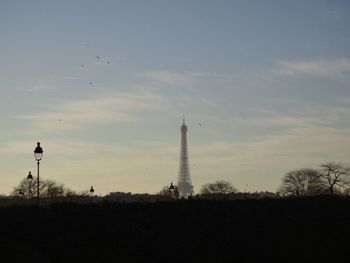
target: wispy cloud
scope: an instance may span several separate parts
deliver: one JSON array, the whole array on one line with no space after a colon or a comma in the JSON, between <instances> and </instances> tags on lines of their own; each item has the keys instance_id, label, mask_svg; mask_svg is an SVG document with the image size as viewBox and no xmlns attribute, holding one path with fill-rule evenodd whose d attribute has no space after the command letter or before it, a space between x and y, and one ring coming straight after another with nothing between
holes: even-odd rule
<instances>
[{"instance_id":1,"label":"wispy cloud","mask_svg":"<svg viewBox=\"0 0 350 263\"><path fill-rule=\"evenodd\" d=\"M47 139L44 143L45 152L48 151L52 156L53 152L55 155L76 156L84 154L93 154L95 151L93 145L86 142L81 142L74 140L75 141L65 140L59 140L61 139L51 140ZM15 155L28 155L28 149L35 149L35 144L32 139L24 140L19 140L7 142L1 144L0 154Z\"/></svg>"},{"instance_id":2,"label":"wispy cloud","mask_svg":"<svg viewBox=\"0 0 350 263\"><path fill-rule=\"evenodd\" d=\"M55 90L56 88L52 86L41 85L37 85L37 86L28 87L24 88L21 88L17 89L18 91L31 92L37 92L48 91Z\"/></svg>"},{"instance_id":3,"label":"wispy cloud","mask_svg":"<svg viewBox=\"0 0 350 263\"><path fill-rule=\"evenodd\" d=\"M68 81L73 80L74 81L75 80L79 80L80 78L76 76L63 76L62 79L65 80L70 80Z\"/></svg>"},{"instance_id":4,"label":"wispy cloud","mask_svg":"<svg viewBox=\"0 0 350 263\"><path fill-rule=\"evenodd\" d=\"M186 75L193 77L206 77L221 78L232 77L232 75L228 74L223 74L211 72L196 72L190 71L185 73L188 74Z\"/></svg>"},{"instance_id":5,"label":"wispy cloud","mask_svg":"<svg viewBox=\"0 0 350 263\"><path fill-rule=\"evenodd\" d=\"M147 71L142 75L148 79L163 83L165 83L174 86L190 86L198 80L202 78L213 78L211 79L220 78L225 78L232 77L232 75L228 74L221 74L212 72L208 72L190 71L178 72L166 70L155 70L151 71Z\"/></svg>"},{"instance_id":6,"label":"wispy cloud","mask_svg":"<svg viewBox=\"0 0 350 263\"><path fill-rule=\"evenodd\" d=\"M191 146L190 151L191 163L195 165L192 170L193 180L205 182L222 178L232 181L237 186L242 189L245 183L255 184L258 189L263 189L275 191L277 188L283 175L289 170L302 167L312 167L316 168L320 163L334 160L346 162L350 155L349 149L345 143L350 135L350 130L339 131L332 128L320 128L316 127L302 128L292 128L284 133L259 137L246 142L239 141L237 142L217 141L199 145Z\"/></svg>"},{"instance_id":7,"label":"wispy cloud","mask_svg":"<svg viewBox=\"0 0 350 263\"><path fill-rule=\"evenodd\" d=\"M304 108L301 110L288 114L273 114L267 117L259 117L251 118L245 121L250 123L254 123L256 125L264 125L269 126L273 128L284 126L285 127L326 127L336 127L340 129L344 127L350 128L350 109L342 107L327 107L315 106L311 108Z\"/></svg>"},{"instance_id":8,"label":"wispy cloud","mask_svg":"<svg viewBox=\"0 0 350 263\"><path fill-rule=\"evenodd\" d=\"M152 71L144 72L143 76L151 80L172 86L181 87L187 87L191 86L193 82L193 77L189 74L176 72L165 70L156 70Z\"/></svg>"},{"instance_id":9,"label":"wispy cloud","mask_svg":"<svg viewBox=\"0 0 350 263\"><path fill-rule=\"evenodd\" d=\"M112 93L100 95L94 98L88 99L65 100L49 106L46 112L33 113L24 115L19 115L16 117L34 122L34 127L48 130L55 129L76 129L81 128L87 125L96 124L101 124L121 122L127 122L136 120L141 113L152 111L157 111L164 110L168 104L166 98L154 93L146 92L122 93L124 92L114 92Z\"/></svg>"},{"instance_id":10,"label":"wispy cloud","mask_svg":"<svg viewBox=\"0 0 350 263\"><path fill-rule=\"evenodd\" d=\"M286 75L293 76L302 75L306 75L318 77L329 77L350 76L350 58L339 58L337 59L317 59L311 60L289 61L278 61L277 66L276 72Z\"/></svg>"}]
</instances>

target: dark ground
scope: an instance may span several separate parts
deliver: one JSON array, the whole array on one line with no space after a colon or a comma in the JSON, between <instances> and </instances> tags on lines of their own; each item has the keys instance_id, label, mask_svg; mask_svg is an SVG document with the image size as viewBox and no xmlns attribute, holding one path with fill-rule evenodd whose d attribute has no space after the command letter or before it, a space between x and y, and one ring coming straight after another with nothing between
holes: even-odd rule
<instances>
[{"instance_id":1,"label":"dark ground","mask_svg":"<svg viewBox=\"0 0 350 263\"><path fill-rule=\"evenodd\" d=\"M316 262L325 260L329 262L349 262L350 254L350 199L321 197L306 199L211 201L197 200L136 204L107 203L79 205L75 204L58 204L47 207L23 206L0 207L0 262L121 262L205 262Z\"/></svg>"}]
</instances>

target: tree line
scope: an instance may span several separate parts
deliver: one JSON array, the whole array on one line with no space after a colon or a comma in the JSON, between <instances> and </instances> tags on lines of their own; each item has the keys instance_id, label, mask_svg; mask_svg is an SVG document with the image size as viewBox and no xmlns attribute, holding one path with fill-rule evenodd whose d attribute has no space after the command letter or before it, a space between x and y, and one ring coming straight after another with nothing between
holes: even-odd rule
<instances>
[{"instance_id":1,"label":"tree line","mask_svg":"<svg viewBox=\"0 0 350 263\"><path fill-rule=\"evenodd\" d=\"M345 165L341 163L333 162L329 162L320 165L319 169L309 168L303 168L290 171L282 178L282 182L279 191L284 194L288 195L301 196L309 196L325 194L333 195L336 194L349 194L350 174L350 167Z\"/></svg>"},{"instance_id":2,"label":"tree line","mask_svg":"<svg viewBox=\"0 0 350 263\"><path fill-rule=\"evenodd\" d=\"M331 195L340 194L349 195L350 191L349 187L350 183L350 167L344 164L337 162L329 162L320 165L319 169L309 168L302 168L289 171L282 178L282 182L277 193L286 196L304 196L327 195ZM215 194L234 194L238 192L231 182L223 180L219 180L212 183L204 184L198 193L202 195ZM163 195L173 195L174 197L178 197L178 193L176 185L174 191L170 191L166 185L158 194Z\"/></svg>"},{"instance_id":3,"label":"tree line","mask_svg":"<svg viewBox=\"0 0 350 263\"><path fill-rule=\"evenodd\" d=\"M87 190L81 192L77 192L67 187L61 183L57 183L56 181L48 179L41 179L39 182L39 194L40 198L52 198L76 196L89 196L89 191ZM17 197L28 199L36 198L37 194L37 178L32 181L28 181L25 177L13 190L11 193L12 196Z\"/></svg>"},{"instance_id":4,"label":"tree line","mask_svg":"<svg viewBox=\"0 0 350 263\"><path fill-rule=\"evenodd\" d=\"M333 162L329 162L320 165L318 169L312 168L302 168L289 171L282 177L282 181L277 193L287 196L312 196L326 194L332 195L339 194L349 195L350 191L349 187L350 183L350 167L341 163ZM68 196L89 196L89 190L78 193L52 180L40 180L39 185L39 193L41 198L54 198ZM214 182L205 184L200 189L199 194L203 195L214 194L234 194L238 192L231 182L223 180L218 180ZM36 180L30 182L24 178L13 190L11 194L12 196L30 199L37 195L37 184ZM156 194L166 196L179 197L177 186L174 184L174 188L170 190L168 186L165 186Z\"/></svg>"}]
</instances>

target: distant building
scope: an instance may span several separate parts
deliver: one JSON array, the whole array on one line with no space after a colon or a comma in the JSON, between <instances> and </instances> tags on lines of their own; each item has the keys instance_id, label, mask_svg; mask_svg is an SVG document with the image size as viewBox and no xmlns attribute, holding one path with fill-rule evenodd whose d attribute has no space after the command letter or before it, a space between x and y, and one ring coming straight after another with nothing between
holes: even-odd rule
<instances>
[{"instance_id":1,"label":"distant building","mask_svg":"<svg viewBox=\"0 0 350 263\"><path fill-rule=\"evenodd\" d=\"M152 195L147 193L139 194L133 194L130 192L112 192L102 198L105 200L115 202L129 203L132 202L148 202L167 201L172 199L168 196L158 195Z\"/></svg>"},{"instance_id":2,"label":"distant building","mask_svg":"<svg viewBox=\"0 0 350 263\"><path fill-rule=\"evenodd\" d=\"M241 192L229 194L200 194L195 196L196 199L213 200L235 200L256 199L274 199L281 198L281 196L277 193L270 192L266 191L262 191L260 192L252 192L254 193Z\"/></svg>"},{"instance_id":3,"label":"distant building","mask_svg":"<svg viewBox=\"0 0 350 263\"><path fill-rule=\"evenodd\" d=\"M9 199L9 196L2 194L0 194L0 199Z\"/></svg>"}]
</instances>

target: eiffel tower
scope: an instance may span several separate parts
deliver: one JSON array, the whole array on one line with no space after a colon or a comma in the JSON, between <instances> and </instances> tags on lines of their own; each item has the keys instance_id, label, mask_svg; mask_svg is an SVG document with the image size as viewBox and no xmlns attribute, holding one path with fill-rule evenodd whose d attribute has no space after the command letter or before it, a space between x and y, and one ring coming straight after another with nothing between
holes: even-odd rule
<instances>
[{"instance_id":1,"label":"eiffel tower","mask_svg":"<svg viewBox=\"0 0 350 263\"><path fill-rule=\"evenodd\" d=\"M187 134L187 127L185 124L185 118L183 115L183 123L181 127L181 146L180 155L179 168L177 185L178 187L179 197L188 198L188 197L193 195L193 186L191 181L188 155Z\"/></svg>"}]
</instances>

